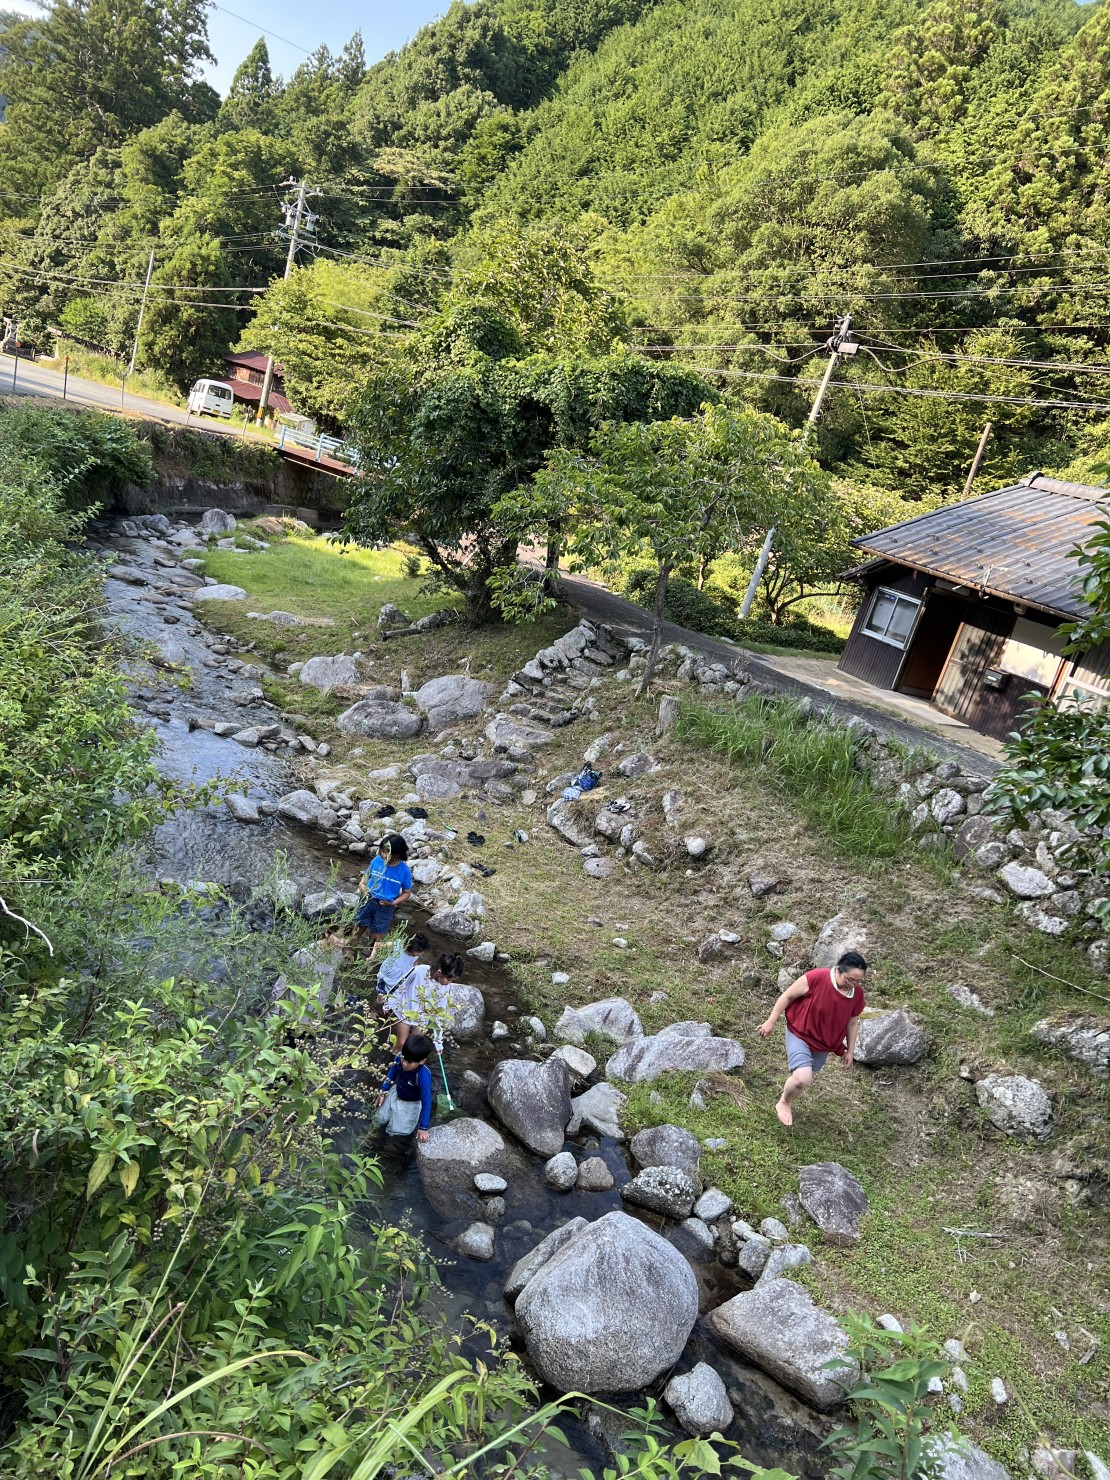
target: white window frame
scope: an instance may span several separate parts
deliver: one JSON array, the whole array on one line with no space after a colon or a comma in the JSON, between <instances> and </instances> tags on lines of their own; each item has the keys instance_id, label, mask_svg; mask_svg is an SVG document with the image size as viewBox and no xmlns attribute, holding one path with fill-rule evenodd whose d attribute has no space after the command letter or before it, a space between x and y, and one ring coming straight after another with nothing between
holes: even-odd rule
<instances>
[{"instance_id":1,"label":"white window frame","mask_svg":"<svg viewBox=\"0 0 1110 1480\"><path fill-rule=\"evenodd\" d=\"M860 630L862 635L874 640L894 647L904 652L908 646L923 604L921 599L909 596L892 588L876 587L873 593L868 611ZM893 598L896 604L892 611L897 611L897 603L904 602L914 608L914 616L903 640L873 631L869 626L876 607L882 596Z\"/></svg>"}]
</instances>

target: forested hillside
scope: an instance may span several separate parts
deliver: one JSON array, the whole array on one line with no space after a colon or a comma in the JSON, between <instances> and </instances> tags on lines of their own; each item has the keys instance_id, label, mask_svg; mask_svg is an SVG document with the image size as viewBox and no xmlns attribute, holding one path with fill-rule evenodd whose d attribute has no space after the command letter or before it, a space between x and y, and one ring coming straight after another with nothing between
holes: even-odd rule
<instances>
[{"instance_id":1,"label":"forested hillside","mask_svg":"<svg viewBox=\"0 0 1110 1480\"><path fill-rule=\"evenodd\" d=\"M24 341L45 348L52 328L126 358L151 249L156 261L139 360L182 388L239 340L281 356L294 402L331 426L351 421L366 378L403 353L409 335L461 301L485 301L519 255L542 264L571 255L609 302L612 338L636 353L696 366L725 394L798 423L811 401L827 335L846 311L864 348L841 371L821 426L821 460L856 480L925 497L958 493L984 422L993 422L984 477L1099 461L1110 315L1104 278L1110 26L1105 7L1062 0L896 0L665 0L651 7L620 0L486 0L454 5L405 49L368 68L357 35L338 57L321 48L285 82L273 75L263 41L250 52L222 102L196 73L206 49L203 7L122 0L61 0L47 18L7 26L0 89L10 102L0 133L0 309L19 320ZM320 221L290 283L265 292L284 264L280 182L306 179Z\"/></svg>"}]
</instances>

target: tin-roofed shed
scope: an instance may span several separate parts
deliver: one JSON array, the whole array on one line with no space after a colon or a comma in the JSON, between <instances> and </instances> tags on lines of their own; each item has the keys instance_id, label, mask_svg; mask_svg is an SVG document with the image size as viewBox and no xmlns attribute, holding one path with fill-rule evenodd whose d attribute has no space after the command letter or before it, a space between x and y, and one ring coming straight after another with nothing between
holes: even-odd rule
<instances>
[{"instance_id":1,"label":"tin-roofed shed","mask_svg":"<svg viewBox=\"0 0 1110 1480\"><path fill-rule=\"evenodd\" d=\"M1110 518L1110 491L1049 478L1034 473L1014 485L942 507L854 541L871 559L845 575L866 586L866 592L839 668L874 685L926 699L983 733L1003 739L1014 728L1031 695L1061 698L1074 693L1110 699L1110 651L1104 646L1072 662L1064 657L1058 624L1082 616L1087 608L1078 590L1079 564L1074 553L1098 521Z\"/></svg>"}]
</instances>

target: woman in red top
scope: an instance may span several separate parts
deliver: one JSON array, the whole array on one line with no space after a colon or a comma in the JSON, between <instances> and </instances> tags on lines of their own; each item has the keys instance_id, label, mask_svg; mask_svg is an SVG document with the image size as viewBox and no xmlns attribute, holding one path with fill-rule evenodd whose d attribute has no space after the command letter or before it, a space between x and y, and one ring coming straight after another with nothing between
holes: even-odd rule
<instances>
[{"instance_id":1,"label":"woman in red top","mask_svg":"<svg viewBox=\"0 0 1110 1480\"><path fill-rule=\"evenodd\" d=\"M757 1028L761 1037L768 1038L781 1014L785 1012L788 1067L791 1071L775 1109L785 1127L793 1124L792 1104L833 1052L840 1056L845 1070L852 1065L860 1015L865 1005L863 986L868 963L859 952L851 951L841 956L833 970L814 969L800 977L778 997L767 1020Z\"/></svg>"}]
</instances>

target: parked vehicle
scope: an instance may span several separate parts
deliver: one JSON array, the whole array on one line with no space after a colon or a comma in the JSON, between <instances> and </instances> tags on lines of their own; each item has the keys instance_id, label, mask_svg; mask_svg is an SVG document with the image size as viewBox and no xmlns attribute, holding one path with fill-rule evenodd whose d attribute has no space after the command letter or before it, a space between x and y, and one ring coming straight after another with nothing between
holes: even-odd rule
<instances>
[{"instance_id":1,"label":"parked vehicle","mask_svg":"<svg viewBox=\"0 0 1110 1480\"><path fill-rule=\"evenodd\" d=\"M187 398L187 411L191 414L201 415L208 414L230 418L234 400L233 389L228 382L210 379L199 379L192 387Z\"/></svg>"}]
</instances>

